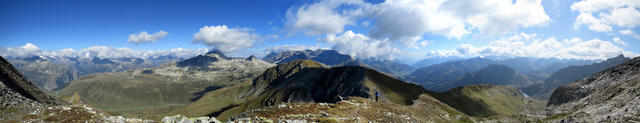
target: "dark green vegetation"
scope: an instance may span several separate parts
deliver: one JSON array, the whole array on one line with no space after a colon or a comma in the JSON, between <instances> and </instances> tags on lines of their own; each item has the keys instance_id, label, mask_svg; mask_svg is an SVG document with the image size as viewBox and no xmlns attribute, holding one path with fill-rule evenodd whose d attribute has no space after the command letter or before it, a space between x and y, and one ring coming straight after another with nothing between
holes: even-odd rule
<instances>
[{"instance_id":1,"label":"dark green vegetation","mask_svg":"<svg viewBox=\"0 0 640 123\"><path fill-rule=\"evenodd\" d=\"M592 75L596 73L618 65L630 60L622 55L618 56L613 58L608 59L605 61L588 65L580 66L572 66L561 69L553 74L548 78L541 83L529 86L522 89L524 92L533 97L539 99L548 99L550 96L553 90L564 85L566 85L572 82Z\"/></svg>"},{"instance_id":2,"label":"dark green vegetation","mask_svg":"<svg viewBox=\"0 0 640 123\"><path fill-rule=\"evenodd\" d=\"M251 81L244 82L237 85L209 92L199 100L187 106L183 111L188 116L202 116L207 115L216 116L223 121L240 113L252 109L275 105L286 102L325 102L334 103L340 100L341 97L348 97L352 96L370 98L377 91L381 93L381 100L392 102L397 104L408 105L425 91L421 86L403 82L373 70L361 67L352 66L327 68L323 65L317 62L308 60L294 60L268 69L261 75Z\"/></svg>"},{"instance_id":3,"label":"dark green vegetation","mask_svg":"<svg viewBox=\"0 0 640 123\"><path fill-rule=\"evenodd\" d=\"M528 113L532 113L544 109L544 102L525 97L522 93L515 88L506 86L485 85L471 85L462 87L454 88L445 92L440 93L436 92L428 93L439 100L462 112L471 116L482 117L490 117L501 116L514 117Z\"/></svg>"},{"instance_id":4,"label":"dark green vegetation","mask_svg":"<svg viewBox=\"0 0 640 123\"><path fill-rule=\"evenodd\" d=\"M560 87L554 90L547 104L547 108L549 116L548 120L559 120L585 122L636 122L640 121L640 91L640 56L633 59L613 67L594 74L590 76Z\"/></svg>"}]
</instances>

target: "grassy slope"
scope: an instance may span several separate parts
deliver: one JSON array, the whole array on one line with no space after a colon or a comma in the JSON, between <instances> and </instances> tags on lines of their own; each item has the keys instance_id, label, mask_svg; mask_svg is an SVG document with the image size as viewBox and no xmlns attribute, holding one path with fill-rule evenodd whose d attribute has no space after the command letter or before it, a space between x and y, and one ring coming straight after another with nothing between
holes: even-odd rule
<instances>
[{"instance_id":1,"label":"grassy slope","mask_svg":"<svg viewBox=\"0 0 640 123\"><path fill-rule=\"evenodd\" d=\"M194 93L204 90L207 86L224 84L222 83L201 80L179 81L172 81L168 78L145 74L137 74L133 80L123 73L106 73L104 74L95 74L84 77L79 80L72 83L67 88L57 91L58 95L64 98L70 99L73 95L78 94L82 98L84 103L89 103L99 109L120 115L141 117L158 118L156 115L165 115L167 108L179 107L184 106L190 103L192 99L198 97Z\"/></svg>"},{"instance_id":2,"label":"grassy slope","mask_svg":"<svg viewBox=\"0 0 640 123\"><path fill-rule=\"evenodd\" d=\"M544 109L544 102L525 97L516 89L512 87L487 85L469 85L471 86L460 87L441 93L430 93L443 102L471 116L485 117L494 116L511 116L518 115L525 112L532 112Z\"/></svg>"},{"instance_id":3,"label":"grassy slope","mask_svg":"<svg viewBox=\"0 0 640 123\"><path fill-rule=\"evenodd\" d=\"M257 102L258 94L256 89L266 88L268 82L278 79L277 76L285 76L294 74L304 68L322 68L323 64L308 60L297 60L285 63L268 69L260 76L252 81L248 81L229 87L224 88L206 93L203 97L176 112L182 114L193 117L194 116L204 116L209 115L213 112L217 112L227 108L226 112L217 117L223 117L243 112L248 107L253 107L258 104L244 103L247 102ZM225 118L220 120L226 120Z\"/></svg>"}]
</instances>

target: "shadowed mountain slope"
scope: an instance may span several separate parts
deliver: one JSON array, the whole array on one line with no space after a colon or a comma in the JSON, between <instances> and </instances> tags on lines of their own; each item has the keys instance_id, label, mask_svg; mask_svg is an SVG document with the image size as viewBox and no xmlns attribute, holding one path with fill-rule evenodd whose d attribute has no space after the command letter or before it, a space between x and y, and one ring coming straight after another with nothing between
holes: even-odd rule
<instances>
[{"instance_id":1,"label":"shadowed mountain slope","mask_svg":"<svg viewBox=\"0 0 640 123\"><path fill-rule=\"evenodd\" d=\"M252 109L274 105L286 102L325 102L334 103L341 100L341 98L352 96L358 97L371 98L376 91L381 93L380 100L406 105L411 104L418 96L427 90L418 85L408 83L392 78L374 70L356 66L336 67L328 68L318 62L307 60L294 60L268 69L261 75L257 78L234 86L213 91L206 94L199 100L187 106L183 113L189 116L204 116L202 115L216 116L220 119L225 119L236 116L240 113Z\"/></svg>"}]
</instances>

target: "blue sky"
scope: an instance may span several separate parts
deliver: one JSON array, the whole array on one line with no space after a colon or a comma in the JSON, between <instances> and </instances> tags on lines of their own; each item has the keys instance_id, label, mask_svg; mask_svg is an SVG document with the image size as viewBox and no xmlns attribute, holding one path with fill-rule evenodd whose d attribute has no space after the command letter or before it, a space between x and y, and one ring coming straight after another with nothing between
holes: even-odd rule
<instances>
[{"instance_id":1,"label":"blue sky","mask_svg":"<svg viewBox=\"0 0 640 123\"><path fill-rule=\"evenodd\" d=\"M359 58L390 58L399 59L409 63L423 58L435 56L446 56L469 57L495 55L534 57L559 57L593 59L601 59L623 53L635 56L640 50L639 22L640 15L634 12L640 11L638 2L631 1L619 2L600 8L591 6L579 7L580 3L598 5L598 0L571 1L561 0L519 0L513 1L497 0L490 3L480 0L462 1L468 3L480 2L480 4L464 4L452 2L438 3L432 0L362 1L336 1L332 0L310 1L285 0L269 1L264 0L254 1L239 0L229 1L93 1L54 1L6 0L0 2L0 43L0 47L23 47L29 42L42 51L57 51L67 48L78 50L94 46L101 46L139 50L164 50L176 48L194 49L203 48L217 48L236 56L261 55L279 48L283 50L291 49L318 48L332 49ZM128 38L132 35L139 35L143 30L151 34L161 31L168 33L153 40L140 39L141 43L132 43ZM595 16L596 21L576 21L581 13ZM615 16L605 17L600 14L611 14L624 9L629 10L624 17ZM222 37L210 31L227 30ZM537 51L545 48L558 49L547 52ZM198 33L203 34L199 39L193 35ZM201 31L206 27L213 27L208 31ZM535 6L541 6L543 10L537 10ZM513 45L519 43L524 43L524 46ZM534 34L533 38L523 38ZM574 38L581 39L569 43ZM464 11L476 8L476 11ZM511 45L495 45L506 43ZM491 7L479 6L485 4ZM546 44L558 44L554 46Z\"/></svg>"}]
</instances>

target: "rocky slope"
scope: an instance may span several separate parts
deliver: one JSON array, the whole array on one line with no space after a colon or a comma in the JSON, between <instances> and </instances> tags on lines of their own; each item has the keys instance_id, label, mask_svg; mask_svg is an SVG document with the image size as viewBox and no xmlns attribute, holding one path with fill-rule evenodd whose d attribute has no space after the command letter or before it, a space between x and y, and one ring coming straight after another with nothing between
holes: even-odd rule
<instances>
[{"instance_id":1,"label":"rocky slope","mask_svg":"<svg viewBox=\"0 0 640 123\"><path fill-rule=\"evenodd\" d=\"M50 105L55 105L66 104L60 101L57 97L52 96L42 91L30 82L25 78L6 60L2 57L0 57L0 80L3 84L0 84L0 88L2 93L0 100L2 107L6 107L14 105L20 106L23 105L35 105L39 104Z\"/></svg>"},{"instance_id":2,"label":"rocky slope","mask_svg":"<svg viewBox=\"0 0 640 123\"><path fill-rule=\"evenodd\" d=\"M256 77L267 68L274 65L255 58L230 58L217 51L213 51L206 54L197 56L186 60L166 64L153 68L143 68L130 70L122 72L93 74L81 78L73 82L67 87L55 92L64 98L68 99L74 95L78 95L85 103L90 104L99 109L114 113L118 113L127 116L139 116L145 118L150 118L159 119L162 112L170 109L173 107L180 107L190 103L200 98L204 93L227 86L233 85Z\"/></svg>"},{"instance_id":3,"label":"rocky slope","mask_svg":"<svg viewBox=\"0 0 640 123\"><path fill-rule=\"evenodd\" d=\"M614 58L610 58L605 61L588 65L578 66L572 66L561 69L554 73L548 78L541 83L537 84L527 87L523 88L524 92L533 97L540 99L548 99L551 94L553 90L561 86L566 85L572 82L592 75L597 72L616 66L631 59L624 57L622 54Z\"/></svg>"},{"instance_id":4,"label":"rocky slope","mask_svg":"<svg viewBox=\"0 0 640 123\"><path fill-rule=\"evenodd\" d=\"M547 111L550 120L578 121L579 122L640 122L640 56L616 66L594 74L590 76L560 87L554 90L547 104Z\"/></svg>"},{"instance_id":5,"label":"rocky slope","mask_svg":"<svg viewBox=\"0 0 640 123\"><path fill-rule=\"evenodd\" d=\"M403 82L385 75L374 70L356 66L336 67L328 68L324 65L314 61L306 60L294 60L268 69L258 77L251 81L247 81L231 87L224 88L207 93L204 97L182 109L185 112L178 112L190 116L216 116L220 119L224 120L238 115L242 112L257 108L276 105L287 102L322 102L335 103L346 97L353 96L358 97L371 98L376 91L381 93L380 100L403 105L408 105L426 90L418 85Z\"/></svg>"},{"instance_id":6,"label":"rocky slope","mask_svg":"<svg viewBox=\"0 0 640 123\"><path fill-rule=\"evenodd\" d=\"M428 95L422 95L410 105L402 105L389 102L378 102L368 98L354 97L350 97L335 103L308 103L304 102L284 103L278 105L254 109L243 113L244 115L234 118L230 121L241 122L329 122L420 122L475 122L472 118L456 110Z\"/></svg>"}]
</instances>

